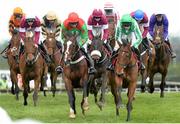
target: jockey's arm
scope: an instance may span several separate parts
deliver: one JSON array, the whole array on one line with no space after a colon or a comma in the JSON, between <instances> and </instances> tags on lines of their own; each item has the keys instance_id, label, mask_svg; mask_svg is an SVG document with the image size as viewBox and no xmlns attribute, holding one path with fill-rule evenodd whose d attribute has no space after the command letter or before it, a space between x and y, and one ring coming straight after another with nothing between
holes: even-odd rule
<instances>
[{"instance_id":1,"label":"jockey's arm","mask_svg":"<svg viewBox=\"0 0 180 124\"><path fill-rule=\"evenodd\" d=\"M167 39L168 35L168 29L169 23L167 18L164 14L164 19L163 23L164 29L164 35L163 33L164 39Z\"/></svg>"},{"instance_id":2,"label":"jockey's arm","mask_svg":"<svg viewBox=\"0 0 180 124\"><path fill-rule=\"evenodd\" d=\"M119 19L118 24L116 28L115 35L115 40L119 42L121 41L121 36L122 32L121 31L121 26L120 21Z\"/></svg>"},{"instance_id":3,"label":"jockey's arm","mask_svg":"<svg viewBox=\"0 0 180 124\"><path fill-rule=\"evenodd\" d=\"M109 32L108 29L108 23L106 17L103 18L104 21L102 29L103 27L103 39L102 40L104 41L108 39Z\"/></svg>"},{"instance_id":4,"label":"jockey's arm","mask_svg":"<svg viewBox=\"0 0 180 124\"><path fill-rule=\"evenodd\" d=\"M60 37L61 27L61 23L59 23L56 27L56 34L55 36L58 40L59 35Z\"/></svg>"},{"instance_id":5,"label":"jockey's arm","mask_svg":"<svg viewBox=\"0 0 180 124\"><path fill-rule=\"evenodd\" d=\"M35 30L35 43L38 44L39 44L40 32L40 27L36 27Z\"/></svg>"},{"instance_id":6,"label":"jockey's arm","mask_svg":"<svg viewBox=\"0 0 180 124\"><path fill-rule=\"evenodd\" d=\"M146 38L148 31L148 24L145 24L143 34L142 32L142 37L145 38ZM147 25L147 26L146 27L146 25Z\"/></svg>"},{"instance_id":7,"label":"jockey's arm","mask_svg":"<svg viewBox=\"0 0 180 124\"><path fill-rule=\"evenodd\" d=\"M22 40L23 41L24 41L26 33L25 35L26 30L25 32L25 27L20 27L19 32L20 32L20 36Z\"/></svg>"},{"instance_id":8,"label":"jockey's arm","mask_svg":"<svg viewBox=\"0 0 180 124\"><path fill-rule=\"evenodd\" d=\"M92 42L93 36L93 31L92 33L93 28L91 27L93 27L92 22L92 17L91 15L88 19L87 25L88 33L89 40L91 40Z\"/></svg>"},{"instance_id":9,"label":"jockey's arm","mask_svg":"<svg viewBox=\"0 0 180 124\"><path fill-rule=\"evenodd\" d=\"M155 22L155 16L153 14L150 19L149 26L149 35L150 33L151 37L154 37L154 28L156 20Z\"/></svg>"},{"instance_id":10,"label":"jockey's arm","mask_svg":"<svg viewBox=\"0 0 180 124\"><path fill-rule=\"evenodd\" d=\"M81 40L79 44L81 47L87 42L88 38L88 32L86 24L84 23L81 29L81 34L80 32L81 38Z\"/></svg>"},{"instance_id":11,"label":"jockey's arm","mask_svg":"<svg viewBox=\"0 0 180 124\"><path fill-rule=\"evenodd\" d=\"M138 49L138 46L141 44L142 40L142 35L138 25L136 21L134 21L134 32L136 37L136 41L131 45Z\"/></svg>"},{"instance_id":12,"label":"jockey's arm","mask_svg":"<svg viewBox=\"0 0 180 124\"><path fill-rule=\"evenodd\" d=\"M44 38L46 35L46 28L47 28L45 24L44 20L42 20L41 25L41 31L43 32L41 32Z\"/></svg>"}]
</instances>

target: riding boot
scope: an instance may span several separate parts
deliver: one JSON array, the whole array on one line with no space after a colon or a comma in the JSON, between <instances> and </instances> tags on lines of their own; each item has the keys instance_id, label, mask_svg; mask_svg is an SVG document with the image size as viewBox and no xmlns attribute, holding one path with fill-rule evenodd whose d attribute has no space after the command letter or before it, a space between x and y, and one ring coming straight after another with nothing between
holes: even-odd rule
<instances>
[{"instance_id":1,"label":"riding boot","mask_svg":"<svg viewBox=\"0 0 180 124\"><path fill-rule=\"evenodd\" d=\"M45 60L46 63L49 64L51 63L51 60L48 54L47 53L46 49L44 47L43 43L39 44L38 46L43 53L43 55L42 55ZM41 53L41 52L40 51L40 53Z\"/></svg>"},{"instance_id":2,"label":"riding boot","mask_svg":"<svg viewBox=\"0 0 180 124\"><path fill-rule=\"evenodd\" d=\"M107 42L108 43L104 43L104 45L110 53L111 55L113 51L109 43Z\"/></svg>"},{"instance_id":3,"label":"riding boot","mask_svg":"<svg viewBox=\"0 0 180 124\"><path fill-rule=\"evenodd\" d=\"M110 71L114 71L114 68L113 59L116 57L117 51L113 51L112 54L112 56L108 64L106 69Z\"/></svg>"},{"instance_id":4,"label":"riding boot","mask_svg":"<svg viewBox=\"0 0 180 124\"><path fill-rule=\"evenodd\" d=\"M172 58L176 58L176 55L172 48L171 43L170 45L169 39L164 41L168 44L171 55Z\"/></svg>"},{"instance_id":5,"label":"riding boot","mask_svg":"<svg viewBox=\"0 0 180 124\"><path fill-rule=\"evenodd\" d=\"M63 48L62 47L62 45L60 41L57 41L56 44L59 49Z\"/></svg>"},{"instance_id":6,"label":"riding boot","mask_svg":"<svg viewBox=\"0 0 180 124\"><path fill-rule=\"evenodd\" d=\"M93 74L97 72L97 71L94 66L94 63L91 57L88 53L86 53L84 48L82 46L81 50L86 57L86 58L88 61L90 65L90 67L88 71L89 74Z\"/></svg>"},{"instance_id":7,"label":"riding boot","mask_svg":"<svg viewBox=\"0 0 180 124\"><path fill-rule=\"evenodd\" d=\"M140 63L140 69L143 70L145 69L145 66L142 61L142 56L140 54L139 50L137 48L133 47L133 51L135 52Z\"/></svg>"}]
</instances>

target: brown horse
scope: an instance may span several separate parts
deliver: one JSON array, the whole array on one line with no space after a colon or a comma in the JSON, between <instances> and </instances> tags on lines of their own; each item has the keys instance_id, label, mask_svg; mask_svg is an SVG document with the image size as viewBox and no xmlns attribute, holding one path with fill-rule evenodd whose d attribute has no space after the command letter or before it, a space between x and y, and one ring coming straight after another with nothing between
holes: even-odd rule
<instances>
[{"instance_id":1,"label":"brown horse","mask_svg":"<svg viewBox=\"0 0 180 124\"><path fill-rule=\"evenodd\" d=\"M14 94L16 94L16 98L17 100L19 99L18 96L19 90L18 83L17 74L20 73L19 68L19 59L20 43L20 39L21 41L20 37L19 32L12 32L12 37L10 41L10 47L7 52L8 62L10 69L10 75L12 84L11 91ZM15 86L15 92L14 89L14 84Z\"/></svg>"},{"instance_id":2,"label":"brown horse","mask_svg":"<svg viewBox=\"0 0 180 124\"><path fill-rule=\"evenodd\" d=\"M111 87L111 91L114 97L114 101L116 105L116 115L119 115L119 110L121 103L122 105L121 92L122 88L126 87L127 89L128 87L128 94L127 92L128 97L127 110L127 121L131 120L130 119L130 115L132 108L132 103L134 96L135 93L138 76L138 69L137 60L132 50L131 49L131 43L128 42L130 41L122 41L123 43L120 47L118 51L118 55L116 59L117 59L115 63L115 68L114 72L109 72L109 83Z\"/></svg>"},{"instance_id":3,"label":"brown horse","mask_svg":"<svg viewBox=\"0 0 180 124\"><path fill-rule=\"evenodd\" d=\"M153 78L156 73L160 73L162 76L160 87L161 90L160 97L164 97L164 88L166 83L165 82L166 77L168 70L168 66L170 62L171 58L170 52L167 43L165 43L165 39L163 37L163 26L157 26L156 24L155 29L154 33L155 32L154 38L152 42L154 44L156 52L156 57L152 67L150 69L150 79L148 87L149 87L149 92L152 93L154 92Z\"/></svg>"},{"instance_id":4,"label":"brown horse","mask_svg":"<svg viewBox=\"0 0 180 124\"><path fill-rule=\"evenodd\" d=\"M27 105L28 90L29 82L30 80L34 80L34 92L33 96L34 106L36 106L37 105L38 93L40 83L44 83L44 75L48 74L47 73L47 66L43 58L39 52L38 48L34 43L34 37L31 35L33 34L32 32L28 32L26 35L24 42L24 54L21 56L19 65L21 74L22 75L22 79L24 91L23 90L24 101L24 105Z\"/></svg>"},{"instance_id":5,"label":"brown horse","mask_svg":"<svg viewBox=\"0 0 180 124\"><path fill-rule=\"evenodd\" d=\"M143 43L140 44L139 47L141 53L142 59L143 64L145 65L145 69L141 70L140 69L141 79L141 92L145 92L146 88L146 83L148 83L147 80L148 82L149 75L149 71L150 69L153 65L155 58L155 50L154 46L150 41L149 44L151 50L149 51L146 49Z\"/></svg>"},{"instance_id":6,"label":"brown horse","mask_svg":"<svg viewBox=\"0 0 180 124\"><path fill-rule=\"evenodd\" d=\"M57 47L57 42L58 42L55 38L56 32L55 32L52 30L47 30L46 32L46 36L47 36L44 42L45 48L47 49L47 53L49 56L51 60L51 62L48 66L48 68L50 73L51 85L51 89L53 94L53 98L55 96L56 86L57 77L58 75L56 71L55 72L55 68L61 64L62 50L62 49Z\"/></svg>"},{"instance_id":7,"label":"brown horse","mask_svg":"<svg viewBox=\"0 0 180 124\"><path fill-rule=\"evenodd\" d=\"M80 49L79 45L77 41L77 35L67 34L65 34L65 37L66 41L64 42L63 61L63 77L65 84L65 85L69 99L70 108L70 112L69 116L70 118L74 118L76 117L75 98L74 88L83 88L83 96L81 104L82 113L84 114L85 110L86 110L89 108L88 101L87 93L88 77L88 65L84 55L82 53Z\"/></svg>"},{"instance_id":8,"label":"brown horse","mask_svg":"<svg viewBox=\"0 0 180 124\"><path fill-rule=\"evenodd\" d=\"M90 92L94 94L95 102L102 111L102 107L105 101L105 92L107 84L107 73L106 68L109 61L109 57L107 53L108 53L106 49L103 44L103 42L100 37L94 37L92 40L92 42L89 48L89 52L91 53L91 56L94 62L94 65L97 71L95 74L90 76L89 84L88 89L90 89ZM97 96L98 92L101 88L101 95L99 101L97 101Z\"/></svg>"}]
</instances>

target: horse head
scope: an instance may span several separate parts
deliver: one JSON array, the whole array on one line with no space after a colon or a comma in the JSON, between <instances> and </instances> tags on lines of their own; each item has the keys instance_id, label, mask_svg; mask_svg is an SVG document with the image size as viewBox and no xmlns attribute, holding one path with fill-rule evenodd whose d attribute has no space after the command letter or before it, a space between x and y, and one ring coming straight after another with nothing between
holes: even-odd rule
<instances>
[{"instance_id":1,"label":"horse head","mask_svg":"<svg viewBox=\"0 0 180 124\"><path fill-rule=\"evenodd\" d=\"M27 65L31 65L35 63L38 57L38 52L39 54L38 49L34 42L34 36L32 32L27 32L26 35L24 42L24 46L25 54L24 52L25 56L25 60L27 64Z\"/></svg>"},{"instance_id":2,"label":"horse head","mask_svg":"<svg viewBox=\"0 0 180 124\"><path fill-rule=\"evenodd\" d=\"M64 63L67 65L69 65L72 60L75 59L76 56L80 49L78 41L78 35L76 34L66 33L65 35L64 33L65 39L64 44L63 57Z\"/></svg>"},{"instance_id":3,"label":"horse head","mask_svg":"<svg viewBox=\"0 0 180 124\"><path fill-rule=\"evenodd\" d=\"M153 44L154 44L156 49L159 48L160 48L160 47L164 41L165 40L163 36L163 26L157 26L156 24L154 32L155 34L154 33Z\"/></svg>"},{"instance_id":4,"label":"horse head","mask_svg":"<svg viewBox=\"0 0 180 124\"><path fill-rule=\"evenodd\" d=\"M55 36L56 38L56 34L55 30L46 30L46 38L44 43L47 49L47 53L51 58L54 53L56 49L56 41Z\"/></svg>"},{"instance_id":5,"label":"horse head","mask_svg":"<svg viewBox=\"0 0 180 124\"><path fill-rule=\"evenodd\" d=\"M100 37L94 37L92 40L92 41L89 47L89 51L91 55L91 56L95 63L97 63L103 56L104 58L104 53L105 55L104 51L103 42Z\"/></svg>"},{"instance_id":6,"label":"horse head","mask_svg":"<svg viewBox=\"0 0 180 124\"><path fill-rule=\"evenodd\" d=\"M12 33L12 36L10 42L11 45L10 48L11 55L15 57L15 58L19 58L18 57L20 49L20 40L21 40L18 30L14 29L11 33Z\"/></svg>"},{"instance_id":7,"label":"horse head","mask_svg":"<svg viewBox=\"0 0 180 124\"><path fill-rule=\"evenodd\" d=\"M118 51L118 54L116 64L117 62L116 66L117 65L115 68L115 71L118 76L122 76L123 78L124 74L124 69L126 69L132 67L136 64L136 60L131 59L133 58L132 54L133 56L132 52L133 53L131 49L131 42L130 42L126 39L127 40L123 39L120 41L122 41L122 45L121 43L120 47Z\"/></svg>"}]
</instances>

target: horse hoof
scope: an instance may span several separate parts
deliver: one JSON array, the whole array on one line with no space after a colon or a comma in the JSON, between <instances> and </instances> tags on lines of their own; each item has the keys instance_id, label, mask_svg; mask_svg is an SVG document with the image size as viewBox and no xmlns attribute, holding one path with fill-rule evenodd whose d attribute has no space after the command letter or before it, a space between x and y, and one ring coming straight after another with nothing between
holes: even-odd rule
<instances>
[{"instance_id":1,"label":"horse hoof","mask_svg":"<svg viewBox=\"0 0 180 124\"><path fill-rule=\"evenodd\" d=\"M87 111L89 108L89 104L88 103L84 103L83 108L84 111Z\"/></svg>"},{"instance_id":2,"label":"horse hoof","mask_svg":"<svg viewBox=\"0 0 180 124\"><path fill-rule=\"evenodd\" d=\"M24 106L27 106L27 102L26 103L25 101Z\"/></svg>"},{"instance_id":3,"label":"horse hoof","mask_svg":"<svg viewBox=\"0 0 180 124\"><path fill-rule=\"evenodd\" d=\"M69 118L73 119L76 118L76 114L75 116L74 112L72 112L69 114Z\"/></svg>"}]
</instances>

